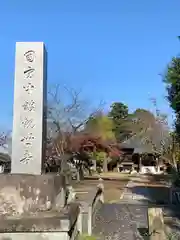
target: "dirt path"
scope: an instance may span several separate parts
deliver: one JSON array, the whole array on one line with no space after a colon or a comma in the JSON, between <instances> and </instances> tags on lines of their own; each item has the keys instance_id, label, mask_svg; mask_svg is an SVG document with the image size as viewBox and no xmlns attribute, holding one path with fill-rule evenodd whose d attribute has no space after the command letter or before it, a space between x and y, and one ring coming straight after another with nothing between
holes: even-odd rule
<instances>
[{"instance_id":1,"label":"dirt path","mask_svg":"<svg viewBox=\"0 0 180 240\"><path fill-rule=\"evenodd\" d=\"M79 183L75 181L73 182L73 186L77 194L77 198L83 201L86 201L87 194L94 188L96 188L99 183L99 177L103 179L104 189L104 196L105 202L112 203L119 202L123 195L126 188L127 184L129 184L128 191L134 193L134 195L140 194L145 196L143 198L148 198L152 202L162 204L169 203L169 189L167 185L168 178L165 174L164 176L160 175L149 176L139 175L134 176L126 174L114 173L107 173L105 174L97 175L84 180Z\"/></svg>"},{"instance_id":2,"label":"dirt path","mask_svg":"<svg viewBox=\"0 0 180 240\"><path fill-rule=\"evenodd\" d=\"M103 180L104 190L104 201L109 203L118 202L128 182L128 178L124 178L120 177L119 179L112 179L114 180L105 179ZM75 182L73 184L73 188L74 188L76 192L76 196L79 201L86 201L87 196L88 198L88 193L91 191L93 191L94 187L95 189L100 182L100 181L96 179L87 179L89 180L84 180L79 183Z\"/></svg>"}]
</instances>

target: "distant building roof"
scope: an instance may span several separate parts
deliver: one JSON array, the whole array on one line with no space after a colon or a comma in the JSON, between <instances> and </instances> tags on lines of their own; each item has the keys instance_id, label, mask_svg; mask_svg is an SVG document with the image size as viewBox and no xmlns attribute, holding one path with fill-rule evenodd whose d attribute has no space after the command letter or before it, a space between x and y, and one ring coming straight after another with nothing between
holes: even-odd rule
<instances>
[{"instance_id":1,"label":"distant building roof","mask_svg":"<svg viewBox=\"0 0 180 240\"><path fill-rule=\"evenodd\" d=\"M134 135L130 138L121 143L120 146L122 148L132 148L134 149L134 153L141 153L145 152L149 153L153 153L156 151L161 152L162 148L162 145L167 146L169 143L170 139L168 129L167 131L165 130L160 129L160 127L157 123L157 126L154 128L149 128L145 131L147 132L139 132L139 133Z\"/></svg>"}]
</instances>

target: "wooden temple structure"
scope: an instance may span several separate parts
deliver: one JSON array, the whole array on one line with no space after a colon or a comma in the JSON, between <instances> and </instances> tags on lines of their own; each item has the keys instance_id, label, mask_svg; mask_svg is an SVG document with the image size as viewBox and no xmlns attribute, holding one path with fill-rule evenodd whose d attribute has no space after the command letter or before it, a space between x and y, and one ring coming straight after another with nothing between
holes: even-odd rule
<instances>
[{"instance_id":1,"label":"wooden temple structure","mask_svg":"<svg viewBox=\"0 0 180 240\"><path fill-rule=\"evenodd\" d=\"M148 173L155 174L164 171L165 167L165 163L160 154L159 154L154 150L153 146L150 142L146 141L142 141L142 137L138 135L135 135L120 144L120 148L123 153L124 151L123 157L122 155L121 161L119 165L119 171L130 171L134 170L141 173Z\"/></svg>"}]
</instances>

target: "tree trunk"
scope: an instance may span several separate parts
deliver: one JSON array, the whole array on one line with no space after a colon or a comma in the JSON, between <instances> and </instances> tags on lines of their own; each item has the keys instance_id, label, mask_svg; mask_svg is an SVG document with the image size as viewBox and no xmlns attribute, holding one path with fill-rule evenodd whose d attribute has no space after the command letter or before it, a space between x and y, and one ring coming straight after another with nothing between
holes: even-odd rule
<instances>
[{"instance_id":1,"label":"tree trunk","mask_svg":"<svg viewBox=\"0 0 180 240\"><path fill-rule=\"evenodd\" d=\"M79 181L84 179L84 177L83 166L81 162L80 161L77 165L77 180Z\"/></svg>"},{"instance_id":2,"label":"tree trunk","mask_svg":"<svg viewBox=\"0 0 180 240\"><path fill-rule=\"evenodd\" d=\"M82 164L79 169L79 172L80 180L83 180L84 178L84 174L82 166Z\"/></svg>"},{"instance_id":3,"label":"tree trunk","mask_svg":"<svg viewBox=\"0 0 180 240\"><path fill-rule=\"evenodd\" d=\"M177 165L176 160L175 152L173 152L172 155L173 167L174 165L175 169L177 169Z\"/></svg>"},{"instance_id":4,"label":"tree trunk","mask_svg":"<svg viewBox=\"0 0 180 240\"><path fill-rule=\"evenodd\" d=\"M177 145L175 140L175 136L173 134L172 139L172 161L173 165L177 171L177 169L176 155L176 145Z\"/></svg>"},{"instance_id":5,"label":"tree trunk","mask_svg":"<svg viewBox=\"0 0 180 240\"><path fill-rule=\"evenodd\" d=\"M92 172L90 168L88 169L89 175L90 176L92 176Z\"/></svg>"},{"instance_id":6,"label":"tree trunk","mask_svg":"<svg viewBox=\"0 0 180 240\"><path fill-rule=\"evenodd\" d=\"M108 162L108 160L105 156L103 163L103 172L108 172L108 166L107 168Z\"/></svg>"},{"instance_id":7,"label":"tree trunk","mask_svg":"<svg viewBox=\"0 0 180 240\"><path fill-rule=\"evenodd\" d=\"M138 173L142 172L141 171L142 162L142 158L140 154L138 157L139 158L138 161Z\"/></svg>"},{"instance_id":8,"label":"tree trunk","mask_svg":"<svg viewBox=\"0 0 180 240\"><path fill-rule=\"evenodd\" d=\"M77 180L79 183L80 179L80 173L78 169L77 170Z\"/></svg>"}]
</instances>

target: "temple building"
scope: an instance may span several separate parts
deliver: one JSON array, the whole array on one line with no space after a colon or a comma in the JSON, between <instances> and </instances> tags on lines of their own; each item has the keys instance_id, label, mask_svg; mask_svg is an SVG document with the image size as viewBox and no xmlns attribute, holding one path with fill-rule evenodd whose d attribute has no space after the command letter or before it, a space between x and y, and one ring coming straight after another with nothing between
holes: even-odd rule
<instances>
[{"instance_id":1,"label":"temple building","mask_svg":"<svg viewBox=\"0 0 180 240\"><path fill-rule=\"evenodd\" d=\"M121 159L121 162L119 166L119 170L122 171L136 171L143 174L147 173L154 174L162 173L163 172L165 167L165 163L160 154L162 146L161 147L162 140L159 138L163 136L158 135L158 133L151 129L148 129L146 135L147 133L148 138L142 138L141 134L137 134L126 140L120 144L120 148L124 153ZM166 141L168 141L167 137ZM163 145L167 144L167 142Z\"/></svg>"}]
</instances>

